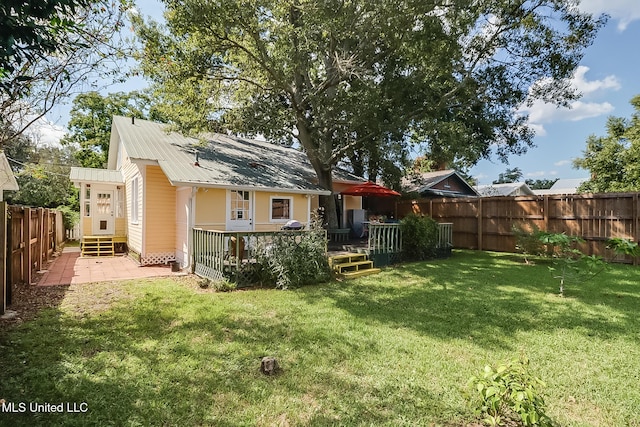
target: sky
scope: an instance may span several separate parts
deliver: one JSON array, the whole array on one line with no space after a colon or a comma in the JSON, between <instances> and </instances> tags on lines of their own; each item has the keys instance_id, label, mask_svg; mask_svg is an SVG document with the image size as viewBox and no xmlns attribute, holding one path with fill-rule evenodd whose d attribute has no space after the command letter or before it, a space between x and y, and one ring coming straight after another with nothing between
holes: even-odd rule
<instances>
[{"instance_id":1,"label":"sky","mask_svg":"<svg viewBox=\"0 0 640 427\"><path fill-rule=\"evenodd\" d=\"M637 51L640 40L640 0L582 0L580 6L582 10L596 14L606 13L611 16L606 26L600 30L593 44L586 49L584 57L573 78L573 83L583 96L568 109L538 103L527 109L530 124L536 130L535 145L525 155L509 157L509 163L505 164L496 159L482 160L470 170L470 174L481 184L489 184L508 168L520 168L525 179L588 178L588 171L573 169L572 160L582 155L589 135L606 136L606 121L609 116L630 117L633 111L629 102L632 97L640 93L640 56ZM60 139L66 131L65 127L71 105L63 105L53 110L42 125L34 131L43 143L51 143ZM162 7L158 0L136 0L141 14L162 20ZM146 83L138 77L125 84L111 86L102 92L130 91L142 89Z\"/></svg>"}]
</instances>

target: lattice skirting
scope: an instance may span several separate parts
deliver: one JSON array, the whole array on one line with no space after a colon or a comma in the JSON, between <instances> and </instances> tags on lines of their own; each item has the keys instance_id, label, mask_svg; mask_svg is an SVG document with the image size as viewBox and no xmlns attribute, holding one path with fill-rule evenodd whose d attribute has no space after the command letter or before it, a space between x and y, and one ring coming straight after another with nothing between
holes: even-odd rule
<instances>
[{"instance_id":1,"label":"lattice skirting","mask_svg":"<svg viewBox=\"0 0 640 427\"><path fill-rule=\"evenodd\" d=\"M167 264L170 262L175 261L176 257L174 252L164 252L162 253L156 253L148 254L144 257L140 257L140 264L144 266L147 265L154 265Z\"/></svg>"}]
</instances>

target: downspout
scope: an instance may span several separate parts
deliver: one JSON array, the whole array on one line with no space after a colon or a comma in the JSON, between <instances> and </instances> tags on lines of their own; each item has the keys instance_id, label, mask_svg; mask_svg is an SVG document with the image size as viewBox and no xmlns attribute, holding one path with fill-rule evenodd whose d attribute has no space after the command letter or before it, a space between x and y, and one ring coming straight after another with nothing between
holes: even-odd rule
<instances>
[{"instance_id":1,"label":"downspout","mask_svg":"<svg viewBox=\"0 0 640 427\"><path fill-rule=\"evenodd\" d=\"M195 215L196 199L197 187L193 186L192 189L188 205L188 216L187 220L188 234L187 240L188 250L187 262L185 268L189 269L193 271L194 266L192 262L193 258L193 229L195 226Z\"/></svg>"}]
</instances>

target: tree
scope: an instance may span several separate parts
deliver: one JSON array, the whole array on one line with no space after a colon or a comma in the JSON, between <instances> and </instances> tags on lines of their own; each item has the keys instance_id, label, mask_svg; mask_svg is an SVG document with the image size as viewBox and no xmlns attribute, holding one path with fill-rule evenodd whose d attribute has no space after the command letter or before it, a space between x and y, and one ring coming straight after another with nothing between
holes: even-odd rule
<instances>
[{"instance_id":1,"label":"tree","mask_svg":"<svg viewBox=\"0 0 640 427\"><path fill-rule=\"evenodd\" d=\"M151 102L148 96L138 92L125 93L121 92L111 94L104 96L94 90L77 96L74 100L68 125L69 133L62 139L61 144L76 148L74 156L82 167L106 168L110 140L112 119L113 115L128 116L132 115L139 118L148 118Z\"/></svg>"},{"instance_id":2,"label":"tree","mask_svg":"<svg viewBox=\"0 0 640 427\"><path fill-rule=\"evenodd\" d=\"M554 179L535 179L537 180L530 179L526 179L525 182L532 190L537 190L550 189L555 183L558 179L558 178Z\"/></svg>"},{"instance_id":3,"label":"tree","mask_svg":"<svg viewBox=\"0 0 640 427\"><path fill-rule=\"evenodd\" d=\"M635 111L630 119L618 117L609 117L607 124L607 135L602 137L592 135L588 137L582 157L574 160L574 167L590 171L591 179L580 186L579 190L585 192L615 192L640 191L640 95L636 95L631 101Z\"/></svg>"},{"instance_id":4,"label":"tree","mask_svg":"<svg viewBox=\"0 0 640 427\"><path fill-rule=\"evenodd\" d=\"M523 171L517 167L512 169L507 168L504 173L500 173L498 179L493 181L493 184L513 183L521 181L520 180L523 176Z\"/></svg>"},{"instance_id":5,"label":"tree","mask_svg":"<svg viewBox=\"0 0 640 427\"><path fill-rule=\"evenodd\" d=\"M351 162L354 170L367 163L369 176L376 176L381 167L405 158L408 147L419 143L432 158L473 163L492 154L493 146L500 157L523 152L532 142L533 132L526 124L527 117L517 113L519 105L539 99L562 105L577 97L568 80L603 21L579 12L573 0L501 0L474 2L440 2L400 0L311 2L302 0L225 0L214 2L165 0L167 27L136 21L137 32L144 46L140 56L143 72L154 80L157 97L166 104L165 111L178 129L194 132L227 129L250 135L260 134L274 141L297 142L309 158L322 188L333 191L331 170L341 161ZM338 226L334 197L320 198L332 228ZM392 155L388 147L399 148Z\"/></svg>"},{"instance_id":6,"label":"tree","mask_svg":"<svg viewBox=\"0 0 640 427\"><path fill-rule=\"evenodd\" d=\"M64 148L40 146L25 136L21 135L6 143L5 152L9 160L19 186L19 191L7 193L6 200L12 204L52 208L64 205L79 210L78 197L77 191L73 186L69 179L70 166L74 164L72 150Z\"/></svg>"},{"instance_id":7,"label":"tree","mask_svg":"<svg viewBox=\"0 0 640 427\"><path fill-rule=\"evenodd\" d=\"M126 40L120 37L120 30L125 23L125 14L130 5L130 0L43 0L36 2L6 0L0 7L0 117L0 145L19 135L58 104L76 94L77 89L84 89L89 85L94 85L98 78L120 79L119 61L125 58Z\"/></svg>"}]
</instances>

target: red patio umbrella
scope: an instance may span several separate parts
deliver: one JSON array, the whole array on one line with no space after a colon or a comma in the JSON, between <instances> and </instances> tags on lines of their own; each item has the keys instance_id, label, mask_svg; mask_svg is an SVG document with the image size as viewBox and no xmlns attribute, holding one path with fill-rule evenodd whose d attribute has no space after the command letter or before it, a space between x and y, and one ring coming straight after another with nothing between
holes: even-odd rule
<instances>
[{"instance_id":1,"label":"red patio umbrella","mask_svg":"<svg viewBox=\"0 0 640 427\"><path fill-rule=\"evenodd\" d=\"M345 195L360 196L372 196L376 197L395 196L400 196L401 194L391 189L381 186L370 181L364 183L353 186L341 192L341 194Z\"/></svg>"}]
</instances>

